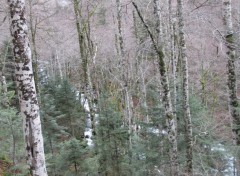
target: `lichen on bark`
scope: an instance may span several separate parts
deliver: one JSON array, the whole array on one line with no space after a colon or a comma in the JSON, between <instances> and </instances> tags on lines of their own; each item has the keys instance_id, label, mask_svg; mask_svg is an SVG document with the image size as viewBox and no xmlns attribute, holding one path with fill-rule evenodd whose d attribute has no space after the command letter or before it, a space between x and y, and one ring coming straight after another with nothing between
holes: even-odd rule
<instances>
[{"instance_id":1,"label":"lichen on bark","mask_svg":"<svg viewBox=\"0 0 240 176\"><path fill-rule=\"evenodd\" d=\"M34 176L47 176L46 168L45 163L45 158L43 144L43 140L41 128L41 124L39 110L34 80L33 72L32 68L31 51L29 43L27 21L25 15L25 0L8 0L8 2L10 13L10 28L11 34L13 38L13 50L15 61L15 74L17 87L18 91L18 95L20 107L20 111L23 118L23 124L26 150L27 154L27 161L29 166L30 174Z\"/></svg>"}]
</instances>

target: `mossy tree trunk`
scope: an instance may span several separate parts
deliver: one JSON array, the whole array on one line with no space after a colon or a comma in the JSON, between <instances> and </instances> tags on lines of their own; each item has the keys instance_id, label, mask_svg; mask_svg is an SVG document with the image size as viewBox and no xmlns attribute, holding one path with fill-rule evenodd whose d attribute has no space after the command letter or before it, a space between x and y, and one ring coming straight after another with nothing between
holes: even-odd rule
<instances>
[{"instance_id":1,"label":"mossy tree trunk","mask_svg":"<svg viewBox=\"0 0 240 176\"><path fill-rule=\"evenodd\" d=\"M235 52L236 48L236 43L235 43L233 27L232 21L231 0L223 0L224 16L223 21L224 19L224 24L226 32L225 33L226 54L228 59L228 66L227 64L228 72L228 78L229 104L229 108L232 119L232 126L233 138L234 142L236 145L240 145L240 115L238 112L239 105L238 103L236 91L236 77L235 64L236 56Z\"/></svg>"},{"instance_id":2,"label":"mossy tree trunk","mask_svg":"<svg viewBox=\"0 0 240 176\"><path fill-rule=\"evenodd\" d=\"M80 57L82 61L82 65L83 77L82 85L83 94L81 94L82 104L85 110L86 114L86 126L85 130L84 135L87 140L89 145L92 145L92 137L95 126L94 124L96 109L97 105L93 103L96 99L94 96L93 83L92 85L91 72L89 66L89 58L92 57L94 58L96 53L93 52L93 47L92 42L90 38L90 13L88 10L88 19L86 20L85 21L82 17L80 3L82 2L78 0L74 0L74 9L78 39Z\"/></svg>"},{"instance_id":3,"label":"mossy tree trunk","mask_svg":"<svg viewBox=\"0 0 240 176\"><path fill-rule=\"evenodd\" d=\"M180 57L182 61L183 82L183 107L184 111L185 129L185 133L187 152L186 156L187 162L186 171L189 176L193 175L193 149L192 128L191 116L190 112L189 99L189 89L188 76L189 78L188 69L188 61L186 49L186 43L184 29L183 9L183 2L182 0L178 0L177 3L179 26L179 33L180 53Z\"/></svg>"},{"instance_id":4,"label":"mossy tree trunk","mask_svg":"<svg viewBox=\"0 0 240 176\"><path fill-rule=\"evenodd\" d=\"M25 14L25 0L8 0L8 2L10 13L10 28L11 34L13 38L13 50L15 61L15 74L18 92L19 101L21 114L23 118L24 128L24 136L27 154L27 160L30 167L30 174L34 176L47 176L46 168L45 163L45 159L42 134L40 117L36 91L33 72L32 65L31 51L29 43L28 32L28 28L26 19Z\"/></svg>"},{"instance_id":5,"label":"mossy tree trunk","mask_svg":"<svg viewBox=\"0 0 240 176\"><path fill-rule=\"evenodd\" d=\"M134 2L132 3L135 8L151 39L152 43L157 55L159 69L161 77L161 84L163 89L162 100L162 101L164 105L166 122L167 126L168 139L170 144L170 157L171 171L171 175L175 176L179 175L178 153L177 139L177 135L176 120L173 111L171 99L169 82L166 68L164 51L163 47L158 46L158 45L149 27L145 21L144 21L143 17L140 12L137 5ZM156 4L160 4L158 1Z\"/></svg>"},{"instance_id":6,"label":"mossy tree trunk","mask_svg":"<svg viewBox=\"0 0 240 176\"><path fill-rule=\"evenodd\" d=\"M172 75L173 93L173 105L174 115L176 116L177 97L177 68L176 70L177 62L176 50L175 33L175 23L173 22L172 5L172 0L168 0L168 4L169 22L169 30L170 36L169 40L170 46L170 57L172 68Z\"/></svg>"}]
</instances>

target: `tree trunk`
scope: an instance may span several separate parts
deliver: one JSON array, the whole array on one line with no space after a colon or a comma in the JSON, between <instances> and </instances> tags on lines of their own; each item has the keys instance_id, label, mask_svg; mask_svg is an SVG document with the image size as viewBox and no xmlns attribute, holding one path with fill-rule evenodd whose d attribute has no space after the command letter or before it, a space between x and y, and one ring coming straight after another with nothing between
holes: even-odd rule
<instances>
[{"instance_id":1,"label":"tree trunk","mask_svg":"<svg viewBox=\"0 0 240 176\"><path fill-rule=\"evenodd\" d=\"M157 41L158 46L160 43L161 42L161 44L164 44L164 42L162 42L163 40L163 35L162 22L161 9L160 4L160 0L156 0L152 1L154 2L154 13L156 20L156 25Z\"/></svg>"},{"instance_id":2,"label":"tree trunk","mask_svg":"<svg viewBox=\"0 0 240 176\"><path fill-rule=\"evenodd\" d=\"M232 119L232 126L233 138L235 145L240 145L240 115L237 110L239 106L238 103L236 92L236 81L235 62L236 58L235 51L236 49L233 29L231 9L231 0L223 0L224 16L224 24L226 31L225 38L226 50L226 54L228 58L228 66L227 64L228 72L228 79L229 99L229 108Z\"/></svg>"},{"instance_id":3,"label":"tree trunk","mask_svg":"<svg viewBox=\"0 0 240 176\"><path fill-rule=\"evenodd\" d=\"M172 14L172 0L168 0L168 6L169 18L170 40L170 53L172 68L172 74L173 92L173 105L174 115L176 116L177 97L177 80L176 67L177 63L176 54L175 35L175 23L173 23Z\"/></svg>"},{"instance_id":4,"label":"tree trunk","mask_svg":"<svg viewBox=\"0 0 240 176\"><path fill-rule=\"evenodd\" d=\"M165 60L165 56L161 47L158 47L157 42L156 42L152 33L149 27L144 20L137 6L134 2L132 2L140 18L150 37L154 48L157 54L159 67L161 78L161 84L163 88L163 94L162 101L164 104L166 121L167 127L168 139L171 146L170 151L170 153L171 175L176 176L179 174L178 154L177 139L176 121L173 112L170 93L169 84L166 68Z\"/></svg>"},{"instance_id":5,"label":"tree trunk","mask_svg":"<svg viewBox=\"0 0 240 176\"><path fill-rule=\"evenodd\" d=\"M116 0L117 8L117 16L118 32L118 38L120 49L121 56L124 57L121 59L124 59L125 52L124 49L124 45L122 31L122 17L120 0Z\"/></svg>"},{"instance_id":6,"label":"tree trunk","mask_svg":"<svg viewBox=\"0 0 240 176\"><path fill-rule=\"evenodd\" d=\"M39 105L38 105L36 92L32 66L31 54L31 50L29 44L28 31L27 22L25 16L25 0L17 0L19 1L12 0L8 0L8 3L10 11L10 28L11 34L13 38L13 51L15 59L15 73L18 92L19 101L21 114L23 116L24 130L24 136L27 154L27 160L30 167L30 171L31 175L36 176L47 176L46 168L45 163L45 158L43 144L43 140L41 128L41 124L39 110Z\"/></svg>"},{"instance_id":7,"label":"tree trunk","mask_svg":"<svg viewBox=\"0 0 240 176\"><path fill-rule=\"evenodd\" d=\"M83 26L85 25L89 28L85 29L81 28L81 23L80 23L82 19L80 19L81 15L81 11L79 8L79 0L74 0L74 11L75 15L76 25L78 36L78 40L79 46L80 56L82 60L83 80L83 94L81 94L81 99L82 105L84 108L86 115L86 126L84 134L89 146L93 146L92 137L94 129L94 124L96 108L95 109L96 104L94 104L93 86L92 82L90 69L89 66L89 56L95 59L95 54L97 54L93 52L93 47L92 42L90 38L90 30L91 32L90 25L90 13L88 10L88 18L87 22L84 22Z\"/></svg>"},{"instance_id":8,"label":"tree trunk","mask_svg":"<svg viewBox=\"0 0 240 176\"><path fill-rule=\"evenodd\" d=\"M39 79L38 72L38 60L37 56L36 39L36 25L34 25L33 18L33 9L32 0L29 0L29 15L30 19L29 22L31 35L32 49L33 47L32 57L34 77L35 83L36 91L39 95L39 83L38 85L39 80L38 77Z\"/></svg>"},{"instance_id":9,"label":"tree trunk","mask_svg":"<svg viewBox=\"0 0 240 176\"><path fill-rule=\"evenodd\" d=\"M177 3L178 3L177 10L178 8L179 28L179 34L180 50L180 54L181 54L180 58L182 59L183 83L183 106L184 112L185 128L186 132L185 137L186 135L187 155L186 154L187 163L187 167L186 169L187 173L189 176L193 175L193 158L192 139L192 126L190 110L189 103L189 94L188 71L188 63L186 49L186 45L184 29L183 10L183 5L182 0L178 0Z\"/></svg>"}]
</instances>

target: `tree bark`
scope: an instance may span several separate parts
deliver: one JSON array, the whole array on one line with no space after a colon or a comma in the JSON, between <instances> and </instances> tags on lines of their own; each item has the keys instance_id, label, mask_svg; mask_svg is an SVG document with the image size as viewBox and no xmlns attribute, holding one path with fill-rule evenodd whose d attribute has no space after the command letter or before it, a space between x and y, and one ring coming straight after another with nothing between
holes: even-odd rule
<instances>
[{"instance_id":1,"label":"tree bark","mask_svg":"<svg viewBox=\"0 0 240 176\"><path fill-rule=\"evenodd\" d=\"M118 32L118 38L120 49L121 56L123 57L122 60L124 57L125 53L124 49L124 45L122 31L122 17L120 0L116 0L117 8L117 16Z\"/></svg>"},{"instance_id":2,"label":"tree bark","mask_svg":"<svg viewBox=\"0 0 240 176\"><path fill-rule=\"evenodd\" d=\"M177 80L176 67L177 63L176 54L175 37L175 23L173 22L172 15L172 0L168 0L168 4L169 20L170 38L170 53L172 68L172 74L173 92L173 105L174 115L176 116L177 97Z\"/></svg>"},{"instance_id":3,"label":"tree bark","mask_svg":"<svg viewBox=\"0 0 240 176\"><path fill-rule=\"evenodd\" d=\"M83 81L83 94L81 94L81 99L82 105L84 108L86 115L86 126L84 134L85 137L88 142L88 145L91 146L93 145L92 138L93 132L95 127L94 123L95 119L96 106L97 106L94 102L95 98L94 97L94 93L92 81L91 76L91 72L89 66L89 57L91 57L95 60L95 54L97 54L93 52L93 47L92 42L90 36L90 13L88 10L88 17L87 21L84 21L81 17L81 11L79 8L79 0L74 0L74 11L75 15L76 25L78 36L78 41L80 54L80 58L82 59ZM83 29L82 25L83 26L87 26L87 29ZM81 20L84 24L81 25Z\"/></svg>"},{"instance_id":4,"label":"tree bark","mask_svg":"<svg viewBox=\"0 0 240 176\"><path fill-rule=\"evenodd\" d=\"M232 120L232 126L233 138L235 145L240 145L240 115L238 112L239 105L238 103L236 91L236 74L235 67L236 53L235 55L236 45L234 35L233 26L232 21L231 0L223 0L224 16L224 24L226 32L225 37L226 50L226 54L228 59L228 66L227 64L228 72L228 79L229 99L229 108Z\"/></svg>"},{"instance_id":5,"label":"tree bark","mask_svg":"<svg viewBox=\"0 0 240 176\"><path fill-rule=\"evenodd\" d=\"M165 44L162 42L163 36L162 21L161 13L160 0L156 0L152 1L154 2L154 13L156 20L156 25L157 41L158 46L159 45L161 41L161 44Z\"/></svg>"},{"instance_id":6,"label":"tree bark","mask_svg":"<svg viewBox=\"0 0 240 176\"><path fill-rule=\"evenodd\" d=\"M19 101L21 114L23 116L24 130L24 136L27 154L27 160L30 167L30 174L34 176L47 176L43 143L43 138L42 134L40 117L35 85L33 73L32 64L31 51L29 43L27 22L25 15L25 0L8 0L8 3L10 11L10 28L11 34L13 38L13 50L15 61L15 73L18 92Z\"/></svg>"},{"instance_id":7,"label":"tree bark","mask_svg":"<svg viewBox=\"0 0 240 176\"><path fill-rule=\"evenodd\" d=\"M183 83L183 103L184 115L185 125L186 135L185 133L186 141L187 153L186 157L187 161L187 165L186 169L187 173L189 176L193 175L193 158L192 139L192 126L190 110L189 101L189 95L188 70L188 60L186 50L186 45L184 29L183 9L183 4L182 0L178 0L177 2L178 6L177 7L178 11L179 25L179 32L180 52L180 58L182 59Z\"/></svg>"}]
</instances>

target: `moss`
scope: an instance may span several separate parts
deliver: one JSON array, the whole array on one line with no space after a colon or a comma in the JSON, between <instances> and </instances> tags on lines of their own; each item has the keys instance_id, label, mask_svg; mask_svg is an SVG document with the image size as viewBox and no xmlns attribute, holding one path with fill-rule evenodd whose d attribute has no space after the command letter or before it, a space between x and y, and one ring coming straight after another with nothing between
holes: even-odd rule
<instances>
[{"instance_id":1,"label":"moss","mask_svg":"<svg viewBox=\"0 0 240 176\"><path fill-rule=\"evenodd\" d=\"M160 50L162 49L158 50L157 54L158 52L159 63L159 67L161 75L164 75L166 71L165 70L164 54L162 50Z\"/></svg>"},{"instance_id":2,"label":"moss","mask_svg":"<svg viewBox=\"0 0 240 176\"><path fill-rule=\"evenodd\" d=\"M238 101L236 100L232 102L232 106L237 107L238 107Z\"/></svg>"},{"instance_id":3,"label":"moss","mask_svg":"<svg viewBox=\"0 0 240 176\"><path fill-rule=\"evenodd\" d=\"M234 38L233 34L229 34L227 35L226 36L226 41L229 43L234 43Z\"/></svg>"}]
</instances>

